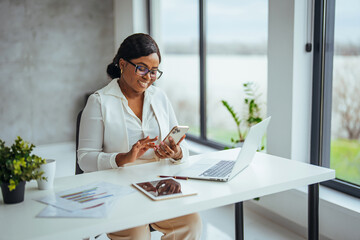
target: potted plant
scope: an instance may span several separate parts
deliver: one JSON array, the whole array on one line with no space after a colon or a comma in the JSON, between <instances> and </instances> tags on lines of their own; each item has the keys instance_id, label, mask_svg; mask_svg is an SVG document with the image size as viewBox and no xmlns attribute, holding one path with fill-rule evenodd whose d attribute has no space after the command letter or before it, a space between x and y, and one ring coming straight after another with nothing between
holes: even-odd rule
<instances>
[{"instance_id":1,"label":"potted plant","mask_svg":"<svg viewBox=\"0 0 360 240\"><path fill-rule=\"evenodd\" d=\"M247 132L251 126L262 121L260 104L259 101L261 94L258 93L258 89L257 85L253 82L248 82L243 84L245 96L244 101L245 105L247 109L247 113L242 119L237 112L235 112L232 106L230 106L228 102L222 99L222 103L231 115L236 124L237 130L238 139L231 138L231 142L233 143L233 147L238 146L242 146L246 136ZM261 146L261 150L265 147Z\"/></svg>"},{"instance_id":2,"label":"potted plant","mask_svg":"<svg viewBox=\"0 0 360 240\"><path fill-rule=\"evenodd\" d=\"M42 176L43 172L38 170L41 165L45 163L45 159L43 159L35 155L34 154L30 155L32 151L35 146L25 141L20 137L17 137L13 145L10 147L5 146L5 142L0 139L0 180L1 188L3 196L4 203L18 203L24 201L24 195L25 185L26 181L41 179L46 179Z\"/></svg>"}]
</instances>

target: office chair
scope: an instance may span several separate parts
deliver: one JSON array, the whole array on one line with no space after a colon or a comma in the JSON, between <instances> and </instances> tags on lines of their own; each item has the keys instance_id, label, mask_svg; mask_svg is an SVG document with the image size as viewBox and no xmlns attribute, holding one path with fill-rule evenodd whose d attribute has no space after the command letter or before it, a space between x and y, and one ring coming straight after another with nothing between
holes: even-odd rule
<instances>
[{"instance_id":1,"label":"office chair","mask_svg":"<svg viewBox=\"0 0 360 240\"><path fill-rule=\"evenodd\" d=\"M81 110L78 114L77 118L76 127L76 161L75 172L76 176L78 174L82 174L83 172L83 170L79 167L78 160L77 152L79 144L79 131L81 118L83 110Z\"/></svg>"}]
</instances>

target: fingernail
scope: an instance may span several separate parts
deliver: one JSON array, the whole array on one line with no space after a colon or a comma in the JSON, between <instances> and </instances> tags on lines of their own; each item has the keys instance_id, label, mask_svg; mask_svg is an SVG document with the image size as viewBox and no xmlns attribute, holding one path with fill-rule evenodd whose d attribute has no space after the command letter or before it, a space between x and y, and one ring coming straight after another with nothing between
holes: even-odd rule
<instances>
[{"instance_id":1,"label":"fingernail","mask_svg":"<svg viewBox=\"0 0 360 240\"><path fill-rule=\"evenodd\" d=\"M164 145L164 142L162 140L161 144Z\"/></svg>"}]
</instances>

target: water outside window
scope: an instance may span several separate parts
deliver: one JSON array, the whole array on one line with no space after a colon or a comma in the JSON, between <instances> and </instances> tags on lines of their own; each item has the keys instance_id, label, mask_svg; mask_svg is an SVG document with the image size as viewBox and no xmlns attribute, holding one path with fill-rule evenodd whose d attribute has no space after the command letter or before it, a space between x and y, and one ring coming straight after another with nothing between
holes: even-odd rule
<instances>
[{"instance_id":1,"label":"water outside window","mask_svg":"<svg viewBox=\"0 0 360 240\"><path fill-rule=\"evenodd\" d=\"M360 1L356 0L350 1L336 1L335 14L335 31L333 73L333 88L331 141L330 167L336 170L336 178L355 184L360 185L360 90L360 17Z\"/></svg>"},{"instance_id":2,"label":"water outside window","mask_svg":"<svg viewBox=\"0 0 360 240\"><path fill-rule=\"evenodd\" d=\"M199 68L199 10L198 1L188 0L165 0L160 1L161 7L161 14L160 18L161 28L160 39L156 39L159 43L162 54L162 59L161 68L164 73L162 77L156 84L164 90L168 96L172 104L180 125L188 125L190 128L189 133L198 136L200 135L200 105L199 101L200 97Z\"/></svg>"},{"instance_id":3,"label":"water outside window","mask_svg":"<svg viewBox=\"0 0 360 240\"><path fill-rule=\"evenodd\" d=\"M230 140L231 138L238 139L237 126L230 113L222 104L222 100L226 101L238 115L241 121L240 128L241 132L245 135L249 126L246 121L248 117L248 105L244 104L245 94L244 83L251 82L253 87L257 89L256 93L257 97L255 100L259 107L261 117L264 118L266 114L267 78L267 56L268 0L230 0L226 1L210 0L207 3L207 74L207 135L208 139L217 141L229 145L233 145Z\"/></svg>"}]
</instances>

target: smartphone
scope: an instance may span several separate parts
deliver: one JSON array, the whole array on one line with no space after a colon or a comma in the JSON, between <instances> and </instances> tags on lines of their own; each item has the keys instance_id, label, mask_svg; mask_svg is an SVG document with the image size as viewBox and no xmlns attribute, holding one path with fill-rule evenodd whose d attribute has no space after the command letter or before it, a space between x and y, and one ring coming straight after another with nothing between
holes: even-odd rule
<instances>
[{"instance_id":1,"label":"smartphone","mask_svg":"<svg viewBox=\"0 0 360 240\"><path fill-rule=\"evenodd\" d=\"M169 138L171 136L175 142L177 144L179 141L185 134L189 129L189 127L187 126L174 126L169 133L164 139L163 142L167 144L168 145L170 145Z\"/></svg>"}]
</instances>

